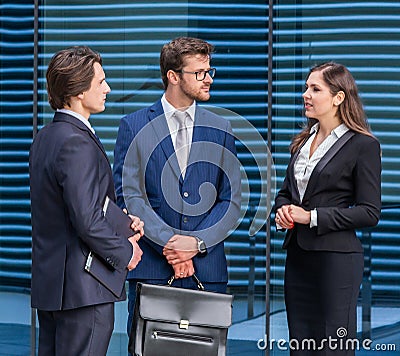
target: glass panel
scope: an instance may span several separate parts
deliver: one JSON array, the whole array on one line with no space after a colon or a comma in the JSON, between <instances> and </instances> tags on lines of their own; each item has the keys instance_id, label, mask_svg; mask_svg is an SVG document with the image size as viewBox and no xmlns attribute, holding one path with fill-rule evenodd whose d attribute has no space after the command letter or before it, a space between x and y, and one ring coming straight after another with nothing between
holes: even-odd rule
<instances>
[{"instance_id":1,"label":"glass panel","mask_svg":"<svg viewBox=\"0 0 400 356\"><path fill-rule=\"evenodd\" d=\"M274 76L273 151L278 188L282 182L289 156L288 145L303 121L301 93L308 68L315 63L333 59L348 66L356 78L373 131L382 144L382 191L383 211L379 225L369 231L359 231L366 252L364 278L358 311L358 328L360 340L370 338L381 347L391 348L392 340L398 340L399 274L399 186L398 108L400 74L397 69L399 33L397 26L399 5L397 1L350 3L343 1L303 2L287 0L274 2ZM40 12L39 125L49 122L53 114L47 102L44 75L49 58L58 50L74 44L87 44L102 53L107 77L112 89L105 113L92 116L92 123L104 143L111 162L119 120L123 115L146 106L158 99L162 92L158 66L158 57L161 46L172 38L181 35L197 36L215 43L217 51L212 64L217 68L210 104L231 110L241 115L266 138L266 110L267 6L264 0L244 4L240 1L198 2L184 1L148 3L124 1L111 5L109 1L41 1ZM0 252L1 340L11 341L9 332L21 341L11 349L27 355L30 335L26 328L30 323L29 293L30 273L30 224L27 156L32 134L32 14L32 2L20 1L18 6L2 1L1 89L1 178L0 205L1 227ZM229 291L235 295L234 322L230 334L230 352L243 350L242 355L260 354L258 340L265 336L265 234L262 229L254 238L248 232L260 195L260 176L250 150L238 139L237 144L239 157L251 181L250 207L242 206L246 213L242 223L225 244L229 263ZM283 236L272 229L271 262L271 320L270 340L288 339L283 298L283 278L285 254L281 247ZM116 311L116 323L110 351L123 355L126 349L125 320L127 306L120 302ZM7 310L20 310L18 317L8 317Z\"/></svg>"},{"instance_id":2,"label":"glass panel","mask_svg":"<svg viewBox=\"0 0 400 356\"><path fill-rule=\"evenodd\" d=\"M274 55L274 130L273 153L277 170L278 187L282 182L289 157L288 146L293 135L298 133L303 122L301 96L304 86L305 77L310 67L317 63L333 60L347 66L355 77L372 130L381 143L382 153L382 194L383 210L379 225L366 231L357 232L365 247L365 269L358 308L358 336L361 344L362 340L371 339L376 350L393 350L393 344L399 340L399 300L400 292L397 281L400 277L399 232L398 218L399 210L399 166L400 162L398 140L399 122L400 73L397 65L399 57L398 45L400 37L397 27L399 4L395 1L351 3L344 1L303 2L286 0L277 2L275 6ZM283 279L285 252L281 248L284 234L272 231L271 338L288 340L283 292ZM275 342L275 350L279 349Z\"/></svg>"},{"instance_id":3,"label":"glass panel","mask_svg":"<svg viewBox=\"0 0 400 356\"><path fill-rule=\"evenodd\" d=\"M1 38L0 53L0 349L2 354L13 355L18 354L27 356L30 352L30 298L29 294L30 282L31 237L28 168L28 153L32 138L32 106L33 98L32 94L33 80L32 72L33 64L33 26L32 1L20 1L16 6L14 2L5 0L0 5L1 15L0 34Z\"/></svg>"}]
</instances>

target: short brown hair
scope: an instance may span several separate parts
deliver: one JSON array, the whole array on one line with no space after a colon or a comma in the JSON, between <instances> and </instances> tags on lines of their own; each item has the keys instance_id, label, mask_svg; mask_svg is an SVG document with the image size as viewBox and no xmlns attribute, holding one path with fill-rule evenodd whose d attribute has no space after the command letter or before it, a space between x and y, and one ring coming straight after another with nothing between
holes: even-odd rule
<instances>
[{"instance_id":1,"label":"short brown hair","mask_svg":"<svg viewBox=\"0 0 400 356\"><path fill-rule=\"evenodd\" d=\"M210 60L214 49L214 46L207 42L201 39L189 37L179 37L164 45L161 51L160 58L160 67L162 80L165 88L166 89L168 85L167 72L170 70L181 70L183 66L184 62L184 57L190 55L195 55L199 54L210 57Z\"/></svg>"},{"instance_id":2,"label":"short brown hair","mask_svg":"<svg viewBox=\"0 0 400 356\"><path fill-rule=\"evenodd\" d=\"M49 103L54 110L61 109L70 104L70 98L78 95L90 89L91 82L94 76L94 70L93 66L96 62L102 65L102 60L100 54L85 46L75 46L60 51L55 54L50 61L46 74L48 98Z\"/></svg>"}]
</instances>

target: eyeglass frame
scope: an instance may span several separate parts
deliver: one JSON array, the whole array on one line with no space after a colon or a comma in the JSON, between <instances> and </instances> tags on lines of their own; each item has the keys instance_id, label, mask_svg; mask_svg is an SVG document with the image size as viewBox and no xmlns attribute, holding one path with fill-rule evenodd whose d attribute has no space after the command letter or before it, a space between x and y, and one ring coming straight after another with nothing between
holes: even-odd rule
<instances>
[{"instance_id":1,"label":"eyeglass frame","mask_svg":"<svg viewBox=\"0 0 400 356\"><path fill-rule=\"evenodd\" d=\"M204 81L208 73L212 79L215 77L216 72L216 68L211 68L209 70L190 72L192 71L186 71L182 69L180 70L173 70L177 73L180 73L195 74L197 82L198 81ZM203 79L198 79L198 74L201 74L199 73L204 73L204 75Z\"/></svg>"}]
</instances>

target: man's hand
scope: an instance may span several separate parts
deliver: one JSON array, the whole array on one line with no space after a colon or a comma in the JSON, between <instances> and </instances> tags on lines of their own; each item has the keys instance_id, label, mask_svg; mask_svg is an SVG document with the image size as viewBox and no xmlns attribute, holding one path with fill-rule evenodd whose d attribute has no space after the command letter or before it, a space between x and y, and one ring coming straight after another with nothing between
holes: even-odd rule
<instances>
[{"instance_id":1,"label":"man's hand","mask_svg":"<svg viewBox=\"0 0 400 356\"><path fill-rule=\"evenodd\" d=\"M137 266L141 259L141 257L143 253L138 244L137 243L141 236L140 233L138 233L128 238L128 241L132 244L133 250L133 255L127 267L128 270L130 271L134 269Z\"/></svg>"},{"instance_id":2,"label":"man's hand","mask_svg":"<svg viewBox=\"0 0 400 356\"><path fill-rule=\"evenodd\" d=\"M190 260L198 253L198 243L196 238L191 236L181 235L177 234L171 237L171 238L164 247L163 253L167 260L169 264L173 265L180 263Z\"/></svg>"},{"instance_id":3,"label":"man's hand","mask_svg":"<svg viewBox=\"0 0 400 356\"><path fill-rule=\"evenodd\" d=\"M132 221L131 226L130 226L133 231L141 235L140 236L141 238L144 234L144 222L139 219L141 218L128 214L128 211L127 213L127 209L124 208L123 210L125 213L129 215Z\"/></svg>"},{"instance_id":4,"label":"man's hand","mask_svg":"<svg viewBox=\"0 0 400 356\"><path fill-rule=\"evenodd\" d=\"M187 261L175 264L172 266L174 270L174 275L175 279L184 278L192 276L195 272L192 260L187 260Z\"/></svg>"}]
</instances>

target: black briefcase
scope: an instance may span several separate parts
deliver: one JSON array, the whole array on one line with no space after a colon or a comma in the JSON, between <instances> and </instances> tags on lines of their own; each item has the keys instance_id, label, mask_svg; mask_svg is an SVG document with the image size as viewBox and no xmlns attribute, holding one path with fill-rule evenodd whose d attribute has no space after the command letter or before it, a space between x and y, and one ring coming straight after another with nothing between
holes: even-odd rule
<instances>
[{"instance_id":1,"label":"black briefcase","mask_svg":"<svg viewBox=\"0 0 400 356\"><path fill-rule=\"evenodd\" d=\"M137 283L136 300L132 328L130 333L128 349L135 356L222 356L226 354L227 333L232 320L232 295L209 292L202 290L194 290L165 286ZM200 289L204 289L198 279L194 276Z\"/></svg>"}]
</instances>

